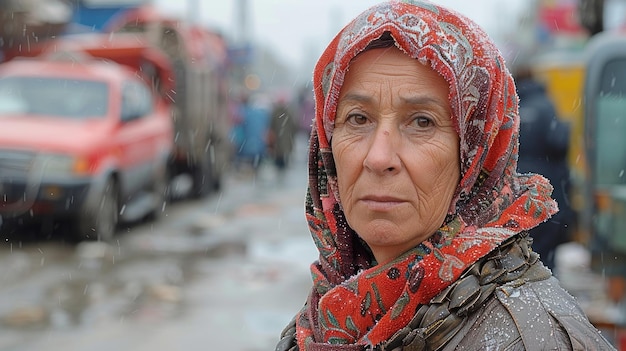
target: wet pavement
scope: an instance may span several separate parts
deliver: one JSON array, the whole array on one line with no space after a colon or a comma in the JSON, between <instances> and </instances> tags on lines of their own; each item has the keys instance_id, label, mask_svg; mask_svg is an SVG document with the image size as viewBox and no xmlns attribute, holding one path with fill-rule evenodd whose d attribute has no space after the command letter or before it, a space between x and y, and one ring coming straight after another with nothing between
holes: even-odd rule
<instances>
[{"instance_id":1,"label":"wet pavement","mask_svg":"<svg viewBox=\"0 0 626 351\"><path fill-rule=\"evenodd\" d=\"M113 245L90 242L75 245L64 243L60 238L30 240L6 239L0 247L0 351L79 350L228 350L253 351L274 349L280 332L302 305L310 287L309 265L317 255L304 220L304 196L306 180L304 140L300 140L299 154L285 174L278 174L270 164L264 164L256 175L250 169L233 172L226 180L222 192L201 201L181 201L170 205L160 222L135 224L122 230Z\"/></svg>"}]
</instances>

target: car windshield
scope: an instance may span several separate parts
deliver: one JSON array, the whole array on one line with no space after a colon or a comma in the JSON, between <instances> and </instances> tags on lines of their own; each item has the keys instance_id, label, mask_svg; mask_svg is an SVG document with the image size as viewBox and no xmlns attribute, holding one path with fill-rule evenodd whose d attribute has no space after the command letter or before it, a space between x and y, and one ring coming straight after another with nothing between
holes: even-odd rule
<instances>
[{"instance_id":1,"label":"car windshield","mask_svg":"<svg viewBox=\"0 0 626 351\"><path fill-rule=\"evenodd\" d=\"M84 80L44 77L33 77L14 76L10 77L0 78L0 117L9 114L23 113L31 115L51 116L75 119L100 118L106 115L108 106L108 87L104 82Z\"/></svg>"}]
</instances>

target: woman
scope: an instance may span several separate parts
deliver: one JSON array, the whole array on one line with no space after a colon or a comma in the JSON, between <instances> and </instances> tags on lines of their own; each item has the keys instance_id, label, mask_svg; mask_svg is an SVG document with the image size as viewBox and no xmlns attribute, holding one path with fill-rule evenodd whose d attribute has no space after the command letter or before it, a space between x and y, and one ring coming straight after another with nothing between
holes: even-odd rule
<instances>
[{"instance_id":1,"label":"woman","mask_svg":"<svg viewBox=\"0 0 626 351\"><path fill-rule=\"evenodd\" d=\"M519 120L514 83L497 48L477 25L459 14L425 1L385 2L362 13L337 35L319 59L314 72L316 112L309 153L309 185L306 204L307 221L321 256L311 267L314 286L304 307L284 332L276 350L421 350L614 349L590 323L572 297L562 289L532 251L527 231L546 220L558 210L550 196L551 185L540 175L518 175L516 169Z\"/></svg>"}]
</instances>

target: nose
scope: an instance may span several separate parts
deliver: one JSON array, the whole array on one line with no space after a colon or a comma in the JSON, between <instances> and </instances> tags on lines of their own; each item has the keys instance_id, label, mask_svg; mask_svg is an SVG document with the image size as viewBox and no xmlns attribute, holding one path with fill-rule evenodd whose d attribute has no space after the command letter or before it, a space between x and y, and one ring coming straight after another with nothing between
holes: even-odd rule
<instances>
[{"instance_id":1,"label":"nose","mask_svg":"<svg viewBox=\"0 0 626 351\"><path fill-rule=\"evenodd\" d=\"M364 167L374 173L380 175L397 173L401 167L401 161L398 153L402 143L401 136L390 127L381 127L376 129L372 137L367 154L363 162Z\"/></svg>"}]
</instances>

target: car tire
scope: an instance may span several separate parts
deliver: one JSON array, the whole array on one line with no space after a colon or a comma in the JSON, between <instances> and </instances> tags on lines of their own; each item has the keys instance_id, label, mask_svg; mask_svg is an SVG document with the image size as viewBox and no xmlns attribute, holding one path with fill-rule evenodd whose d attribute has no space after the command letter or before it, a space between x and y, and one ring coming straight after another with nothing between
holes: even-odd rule
<instances>
[{"instance_id":1,"label":"car tire","mask_svg":"<svg viewBox=\"0 0 626 351\"><path fill-rule=\"evenodd\" d=\"M3 240L7 240L16 236L19 231L20 225L17 218L9 218L3 217L0 226L0 238Z\"/></svg>"},{"instance_id":2,"label":"car tire","mask_svg":"<svg viewBox=\"0 0 626 351\"><path fill-rule=\"evenodd\" d=\"M220 141L221 139L216 137L214 140L218 140L212 147L215 155L215 159L213 163L212 172L212 190L216 192L222 191L223 176L226 165L228 162L229 157L226 153L226 149L224 141Z\"/></svg>"},{"instance_id":3,"label":"car tire","mask_svg":"<svg viewBox=\"0 0 626 351\"><path fill-rule=\"evenodd\" d=\"M100 201L97 208L82 212L76 222L76 232L78 240L87 241L99 241L110 242L113 238L117 230L119 219L119 194L117 186L113 179L109 179L105 185L100 198Z\"/></svg>"},{"instance_id":4,"label":"car tire","mask_svg":"<svg viewBox=\"0 0 626 351\"><path fill-rule=\"evenodd\" d=\"M158 173L154 180L151 191L152 191L154 198L154 208L150 212L147 217L148 220L155 221L159 219L162 215L165 205L170 199L170 176L167 165L166 163Z\"/></svg>"},{"instance_id":5,"label":"car tire","mask_svg":"<svg viewBox=\"0 0 626 351\"><path fill-rule=\"evenodd\" d=\"M196 163L193 167L191 171L192 182L191 197L195 199L199 199L207 197L213 188L212 171L210 162L208 156Z\"/></svg>"}]
</instances>

